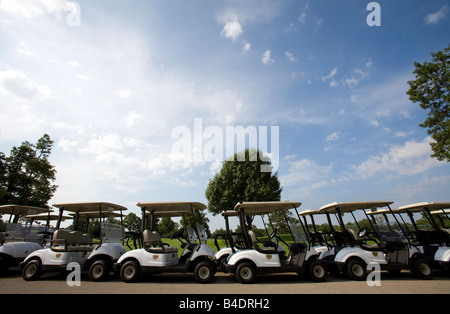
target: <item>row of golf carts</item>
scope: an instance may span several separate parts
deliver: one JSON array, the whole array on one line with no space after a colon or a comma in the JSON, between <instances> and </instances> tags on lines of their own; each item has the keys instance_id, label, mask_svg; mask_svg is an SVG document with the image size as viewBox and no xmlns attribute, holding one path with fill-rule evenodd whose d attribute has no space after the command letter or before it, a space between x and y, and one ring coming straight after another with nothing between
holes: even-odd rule
<instances>
[{"instance_id":1,"label":"row of golf carts","mask_svg":"<svg viewBox=\"0 0 450 314\"><path fill-rule=\"evenodd\" d=\"M276 273L298 273L316 282L325 281L329 272L342 273L355 280L365 280L371 264L395 274L407 269L420 278L430 279L435 270L450 272L450 262L449 203L418 203L391 210L391 202L349 202L328 204L317 210L298 211L301 202L239 202L233 210L223 212L226 233L214 239L217 253L207 244L207 234L198 216L207 206L198 202L166 202L138 203L142 216L141 234L135 235L133 248L127 251L123 223L124 206L103 202L85 203L55 204L56 214L48 210L29 206L8 205L0 206L0 213L11 215L5 234L0 236L0 273L10 267L19 265L25 280L37 280L45 272L65 272L69 263L75 262L88 272L91 280L100 281L107 280L112 272L126 282L135 282L146 274L167 273L192 273L198 282L205 283L212 281L217 270L232 274L239 283L252 283L257 275ZM171 237L178 240L177 247L164 243L157 229L157 220L165 217L182 217L185 227L175 232ZM255 219L261 220L267 235L260 239L256 236ZM416 212L420 212L428 222L427 230L418 224ZM63 229L60 224L67 219L73 219L72 230ZM318 228L318 221L326 221L328 227L325 231ZM120 224L108 222L109 217L120 219ZM230 223L232 218L238 227L233 233ZM50 228L50 220L56 220L56 228ZM95 224L95 231L88 232L90 224ZM353 223L346 222L348 217L352 217ZM278 233L282 225L283 234Z\"/></svg>"}]
</instances>

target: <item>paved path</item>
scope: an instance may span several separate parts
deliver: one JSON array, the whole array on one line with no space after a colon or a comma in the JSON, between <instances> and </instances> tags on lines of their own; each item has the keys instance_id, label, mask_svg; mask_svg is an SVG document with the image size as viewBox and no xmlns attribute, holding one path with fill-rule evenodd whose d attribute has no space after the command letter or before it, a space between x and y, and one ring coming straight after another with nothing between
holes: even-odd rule
<instances>
[{"instance_id":1,"label":"paved path","mask_svg":"<svg viewBox=\"0 0 450 314\"><path fill-rule=\"evenodd\" d=\"M192 276L175 274L157 275L146 277L140 282L129 284L124 283L118 279L113 279L107 282L91 282L86 275L82 275L81 286L68 287L65 276L45 275L40 281L27 282L22 279L20 271L10 270L4 277L0 278L0 294L27 294L31 293L68 294L148 294L270 294L355 294L375 294L379 293L390 294L450 294L450 278L446 277L436 276L431 280L421 280L414 277L408 272L403 272L393 278L386 272L381 273L381 286L370 286L365 282L357 282L341 277L329 276L328 281L321 283L316 283L301 279L295 274L278 274L261 277L257 277L255 284L245 285L237 283L234 278L222 273L217 273L214 281L209 284L198 284Z\"/></svg>"}]
</instances>

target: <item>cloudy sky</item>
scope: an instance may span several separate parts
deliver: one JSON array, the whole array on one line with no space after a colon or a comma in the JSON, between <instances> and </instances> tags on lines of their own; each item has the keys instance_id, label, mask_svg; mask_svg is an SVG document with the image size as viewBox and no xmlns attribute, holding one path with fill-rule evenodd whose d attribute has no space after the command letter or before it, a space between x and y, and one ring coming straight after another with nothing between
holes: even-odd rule
<instances>
[{"instance_id":1,"label":"cloudy sky","mask_svg":"<svg viewBox=\"0 0 450 314\"><path fill-rule=\"evenodd\" d=\"M368 0L295 0L271 1L267 0L225 1L191 0L149 1L83 0L70 2L63 0L0 0L0 151L9 154L10 149L26 140L33 142L47 132L55 142L50 161L56 166L58 190L51 202L109 201L124 205L137 214L136 202L184 200L207 202L204 193L208 182L219 169L224 158L237 149L226 129L243 127L258 134L258 142L267 144L267 151L277 164L278 175L283 187L282 200L301 201L304 209L313 209L334 201L392 200L395 207L415 202L449 200L450 165L432 159L426 130L417 126L426 118L426 113L407 99L408 81L413 79L414 62L429 62L431 52L445 49L449 43L450 3L442 0L424 1L379 1L381 26L368 26ZM221 217L211 217L211 230L222 227Z\"/></svg>"}]
</instances>

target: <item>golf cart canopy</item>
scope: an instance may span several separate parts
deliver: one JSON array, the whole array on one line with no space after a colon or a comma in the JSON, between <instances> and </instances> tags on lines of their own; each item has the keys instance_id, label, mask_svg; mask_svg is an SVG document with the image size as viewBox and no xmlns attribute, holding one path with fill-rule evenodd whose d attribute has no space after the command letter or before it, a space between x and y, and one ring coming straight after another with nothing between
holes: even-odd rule
<instances>
[{"instance_id":1,"label":"golf cart canopy","mask_svg":"<svg viewBox=\"0 0 450 314\"><path fill-rule=\"evenodd\" d=\"M287 210L293 208L297 208L301 206L302 202L289 202L272 201L268 202L243 202L237 203L234 209L237 212L244 211L246 215L256 215L265 214L281 210Z\"/></svg>"},{"instance_id":2,"label":"golf cart canopy","mask_svg":"<svg viewBox=\"0 0 450 314\"><path fill-rule=\"evenodd\" d=\"M299 212L300 217L301 216L312 215L323 214L323 212L321 212L318 210L304 210L306 211Z\"/></svg>"},{"instance_id":3,"label":"golf cart canopy","mask_svg":"<svg viewBox=\"0 0 450 314\"><path fill-rule=\"evenodd\" d=\"M367 209L376 210L377 208L387 206L394 202L388 201L368 201L366 202L344 202L338 203L336 202L325 205L320 208L319 211L320 212L336 213L338 209L342 213L347 212L351 212L357 210L363 210Z\"/></svg>"},{"instance_id":4,"label":"golf cart canopy","mask_svg":"<svg viewBox=\"0 0 450 314\"><path fill-rule=\"evenodd\" d=\"M423 202L421 203L417 203L403 206L399 207L399 209L398 210L403 212L407 211L414 212L419 212L425 209L431 210L435 210L444 209L450 208L450 203L448 202Z\"/></svg>"},{"instance_id":5,"label":"golf cart canopy","mask_svg":"<svg viewBox=\"0 0 450 314\"><path fill-rule=\"evenodd\" d=\"M51 212L53 213L43 214L29 215L25 216L25 218L30 219L42 221L51 220L57 220L59 217L59 215L55 213ZM74 217L66 216L62 216L62 220L68 219L72 219Z\"/></svg>"},{"instance_id":6,"label":"golf cart canopy","mask_svg":"<svg viewBox=\"0 0 450 314\"><path fill-rule=\"evenodd\" d=\"M157 217L173 217L187 215L192 215L194 211L199 211L203 210L207 208L205 204L198 202L138 202L137 206L144 210L154 214Z\"/></svg>"},{"instance_id":7,"label":"golf cart canopy","mask_svg":"<svg viewBox=\"0 0 450 314\"><path fill-rule=\"evenodd\" d=\"M29 215L50 212L50 210L42 208L30 206L22 205L3 205L1 206L0 207L0 214L19 215L24 216Z\"/></svg>"},{"instance_id":8,"label":"golf cart canopy","mask_svg":"<svg viewBox=\"0 0 450 314\"><path fill-rule=\"evenodd\" d=\"M120 205L115 204L106 202L88 202L84 203L74 203L54 204L53 206L60 209L71 212L95 212L98 214L100 211L105 212L111 212L116 210L121 211L127 210L128 209Z\"/></svg>"}]
</instances>

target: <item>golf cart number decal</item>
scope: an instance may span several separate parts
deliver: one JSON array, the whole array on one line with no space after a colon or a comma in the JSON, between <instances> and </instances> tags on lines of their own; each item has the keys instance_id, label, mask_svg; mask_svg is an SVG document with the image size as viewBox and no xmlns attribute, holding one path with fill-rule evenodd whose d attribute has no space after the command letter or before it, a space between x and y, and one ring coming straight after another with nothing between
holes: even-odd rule
<instances>
[{"instance_id":1,"label":"golf cart number decal","mask_svg":"<svg viewBox=\"0 0 450 314\"><path fill-rule=\"evenodd\" d=\"M373 256L376 257L378 256L378 253L376 252L372 252Z\"/></svg>"},{"instance_id":2,"label":"golf cart number decal","mask_svg":"<svg viewBox=\"0 0 450 314\"><path fill-rule=\"evenodd\" d=\"M156 260L159 258L159 255L153 255L153 259Z\"/></svg>"},{"instance_id":3,"label":"golf cart number decal","mask_svg":"<svg viewBox=\"0 0 450 314\"><path fill-rule=\"evenodd\" d=\"M273 259L272 258L272 255L268 254L267 256L266 254L266 258L269 260Z\"/></svg>"},{"instance_id":4,"label":"golf cart number decal","mask_svg":"<svg viewBox=\"0 0 450 314\"><path fill-rule=\"evenodd\" d=\"M56 256L56 258L60 258L62 254L61 253L57 253Z\"/></svg>"}]
</instances>

